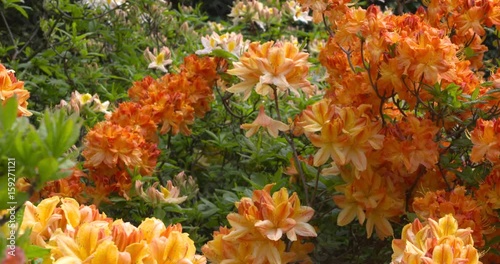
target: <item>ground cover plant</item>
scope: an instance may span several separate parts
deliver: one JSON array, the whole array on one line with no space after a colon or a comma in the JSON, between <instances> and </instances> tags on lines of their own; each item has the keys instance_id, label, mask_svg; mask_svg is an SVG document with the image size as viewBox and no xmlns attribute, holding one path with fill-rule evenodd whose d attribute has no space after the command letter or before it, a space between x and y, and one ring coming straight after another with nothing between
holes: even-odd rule
<instances>
[{"instance_id":1,"label":"ground cover plant","mask_svg":"<svg viewBox=\"0 0 500 264\"><path fill-rule=\"evenodd\" d=\"M500 15L500 1L492 0L367 1L327 0L268 1L56 0L32 1L2 0L0 55L0 195L1 263L433 263L500 263L500 136L500 76L498 54Z\"/></svg>"}]
</instances>

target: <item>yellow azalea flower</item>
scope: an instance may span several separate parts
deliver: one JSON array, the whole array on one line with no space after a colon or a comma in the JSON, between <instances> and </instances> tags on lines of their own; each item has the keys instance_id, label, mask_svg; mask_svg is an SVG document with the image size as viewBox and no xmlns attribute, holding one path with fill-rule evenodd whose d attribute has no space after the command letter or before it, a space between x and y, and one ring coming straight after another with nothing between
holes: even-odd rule
<instances>
[{"instance_id":1,"label":"yellow azalea flower","mask_svg":"<svg viewBox=\"0 0 500 264\"><path fill-rule=\"evenodd\" d=\"M112 234L113 240L116 245L120 251L124 251L130 245L138 243L143 239L143 235L139 229L133 225L129 223L125 223L121 220L115 220L111 225Z\"/></svg>"},{"instance_id":2,"label":"yellow azalea flower","mask_svg":"<svg viewBox=\"0 0 500 264\"><path fill-rule=\"evenodd\" d=\"M61 100L58 106L60 108L66 108L71 111L79 113L83 106L92 104L92 107L90 107L90 110L100 112L107 114L111 114L107 109L109 106L109 101L101 102L97 94L92 95L88 93L82 94L75 90L71 95L70 101L69 103L64 100Z\"/></svg>"},{"instance_id":3,"label":"yellow azalea flower","mask_svg":"<svg viewBox=\"0 0 500 264\"><path fill-rule=\"evenodd\" d=\"M168 237L168 238L163 236L161 237L154 238L151 242L149 246L151 251L151 257L159 263L171 264L178 263L191 264L194 258L196 250L194 243L188 236L189 235L185 233L181 233L177 231L172 231Z\"/></svg>"},{"instance_id":4,"label":"yellow azalea flower","mask_svg":"<svg viewBox=\"0 0 500 264\"><path fill-rule=\"evenodd\" d=\"M268 132L273 138L277 138L280 131L285 131L289 130L289 126L266 115L264 108L262 105L259 110L259 114L252 124L242 124L240 127L243 129L248 130L245 135L246 137L250 137L258 131L260 127L266 128Z\"/></svg>"},{"instance_id":5,"label":"yellow azalea flower","mask_svg":"<svg viewBox=\"0 0 500 264\"><path fill-rule=\"evenodd\" d=\"M64 211L64 215L66 219L73 229L77 227L80 223L81 216L79 203L74 199L70 198L62 198L61 201L62 202L60 206L63 211Z\"/></svg>"},{"instance_id":6,"label":"yellow azalea flower","mask_svg":"<svg viewBox=\"0 0 500 264\"><path fill-rule=\"evenodd\" d=\"M143 240L137 243L133 243L129 245L125 248L125 252L128 252L130 256L130 263L147 263L146 259L150 256L149 247L145 240ZM120 264L122 263L121 261Z\"/></svg>"},{"instance_id":7,"label":"yellow azalea flower","mask_svg":"<svg viewBox=\"0 0 500 264\"><path fill-rule=\"evenodd\" d=\"M48 246L51 250L52 256L56 259L66 257L65 260L70 258L73 260L80 260L81 262L90 261L96 254L103 247L108 247L110 245L102 242L111 241L111 232L109 228L109 223L105 221L95 221L90 223L85 223L80 226L75 234L74 238L64 233L59 228L51 238ZM70 261L65 263L71 263Z\"/></svg>"},{"instance_id":8,"label":"yellow azalea flower","mask_svg":"<svg viewBox=\"0 0 500 264\"><path fill-rule=\"evenodd\" d=\"M188 198L185 196L179 197L180 193L180 189L173 186L172 181L169 180L167 183L167 188L160 186L160 190L156 189L160 182L156 182L145 191L144 193L143 186L144 183L138 180L135 184L136 191L140 197L146 201L155 205L168 203L175 204L179 204L183 202Z\"/></svg>"},{"instance_id":9,"label":"yellow azalea flower","mask_svg":"<svg viewBox=\"0 0 500 264\"><path fill-rule=\"evenodd\" d=\"M158 53L156 48L153 49L153 52L149 51L149 47L144 51L144 55L150 62L150 63L147 68L157 69L161 70L161 71L166 73L169 71L164 67L173 63L172 62L171 58L171 53L168 47L163 47Z\"/></svg>"},{"instance_id":10,"label":"yellow azalea flower","mask_svg":"<svg viewBox=\"0 0 500 264\"><path fill-rule=\"evenodd\" d=\"M167 230L164 223L160 220L155 218L146 218L138 227L138 228L141 232L143 234L143 238L149 243L155 238L157 238L161 236L163 232Z\"/></svg>"},{"instance_id":11,"label":"yellow azalea flower","mask_svg":"<svg viewBox=\"0 0 500 264\"><path fill-rule=\"evenodd\" d=\"M54 211L60 201L60 198L56 196L50 198L44 199L38 206L34 206L31 202L27 201L25 205L25 209L23 217L23 221L20 229L23 234L27 229L31 228L31 233L30 238L32 243L36 245L43 246L45 245L47 240L51 237L53 233L58 227L57 222L63 218L60 214L54 214Z\"/></svg>"}]
</instances>

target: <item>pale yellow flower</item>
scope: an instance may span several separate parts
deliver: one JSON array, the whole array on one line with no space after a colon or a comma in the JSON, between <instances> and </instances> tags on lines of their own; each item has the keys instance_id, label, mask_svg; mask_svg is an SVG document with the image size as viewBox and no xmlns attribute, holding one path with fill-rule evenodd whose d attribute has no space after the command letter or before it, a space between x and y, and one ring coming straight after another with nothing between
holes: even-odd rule
<instances>
[{"instance_id":1,"label":"pale yellow flower","mask_svg":"<svg viewBox=\"0 0 500 264\"><path fill-rule=\"evenodd\" d=\"M156 48L153 49L153 52L149 51L149 47L144 51L144 55L150 62L150 63L147 68L158 69L165 73L169 71L164 67L173 63L172 62L171 58L171 53L168 47L164 47L158 52Z\"/></svg>"},{"instance_id":2,"label":"pale yellow flower","mask_svg":"<svg viewBox=\"0 0 500 264\"><path fill-rule=\"evenodd\" d=\"M180 193L179 188L175 187L170 180L167 183L167 188L160 185L160 190L157 189L159 182L156 182L145 191L144 193L143 186L144 183L138 180L135 184L136 191L140 197L146 201L155 205L162 204L168 204L166 203L175 204L179 204L183 202L187 199L187 196L183 196L179 197Z\"/></svg>"}]
</instances>

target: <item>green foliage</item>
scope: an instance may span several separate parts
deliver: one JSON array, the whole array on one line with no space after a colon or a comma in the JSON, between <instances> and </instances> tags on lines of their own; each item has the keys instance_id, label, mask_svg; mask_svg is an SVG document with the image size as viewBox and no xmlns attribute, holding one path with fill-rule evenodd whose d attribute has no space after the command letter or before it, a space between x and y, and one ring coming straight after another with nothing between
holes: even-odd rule
<instances>
[{"instance_id":1,"label":"green foliage","mask_svg":"<svg viewBox=\"0 0 500 264\"><path fill-rule=\"evenodd\" d=\"M76 115L68 116L64 111L44 112L41 117L42 123L38 129L29 123L27 118L16 118L17 112L17 102L14 98L8 100L4 106L0 106L0 155L1 181L12 187L16 180L25 177L33 188L27 192L20 192L16 193L7 188L1 188L0 193L1 209L9 209L8 202L15 201L19 207L28 199L32 192L41 189L46 182L56 180L68 176L69 171L64 171L75 166L75 156L67 152L78 139L81 122Z\"/></svg>"}]
</instances>

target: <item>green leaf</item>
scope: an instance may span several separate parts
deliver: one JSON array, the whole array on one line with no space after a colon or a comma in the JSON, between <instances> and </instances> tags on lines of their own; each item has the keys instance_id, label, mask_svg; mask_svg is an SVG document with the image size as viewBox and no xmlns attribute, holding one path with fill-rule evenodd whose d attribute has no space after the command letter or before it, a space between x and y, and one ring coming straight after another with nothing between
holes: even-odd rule
<instances>
[{"instance_id":1,"label":"green leaf","mask_svg":"<svg viewBox=\"0 0 500 264\"><path fill-rule=\"evenodd\" d=\"M204 198L200 197L200 198L203 203L198 205L198 210L201 211L203 218L207 218L213 215L219 211L219 208L214 204L208 200Z\"/></svg>"},{"instance_id":2,"label":"green leaf","mask_svg":"<svg viewBox=\"0 0 500 264\"><path fill-rule=\"evenodd\" d=\"M470 58L476 55L476 54L473 49L469 46L464 49L464 53L467 58Z\"/></svg>"},{"instance_id":3,"label":"green leaf","mask_svg":"<svg viewBox=\"0 0 500 264\"><path fill-rule=\"evenodd\" d=\"M39 246L33 245L28 245L25 249L25 255L27 259L31 259L44 258L49 255L51 250L46 248L43 248Z\"/></svg>"},{"instance_id":4,"label":"green leaf","mask_svg":"<svg viewBox=\"0 0 500 264\"><path fill-rule=\"evenodd\" d=\"M55 158L51 157L47 157L38 162L38 169L40 177L40 180L43 182L51 181L56 179L55 175L58 169L59 164Z\"/></svg>"},{"instance_id":5,"label":"green leaf","mask_svg":"<svg viewBox=\"0 0 500 264\"><path fill-rule=\"evenodd\" d=\"M75 115L68 117L66 115L63 111L57 111L52 113L48 112L45 112L44 121L39 129L39 133L44 140L44 142L47 148L51 153L51 155L55 157L59 157L62 155L75 143L79 136L81 124L82 123L77 121L77 117Z\"/></svg>"},{"instance_id":6,"label":"green leaf","mask_svg":"<svg viewBox=\"0 0 500 264\"><path fill-rule=\"evenodd\" d=\"M1 102L0 105L0 128L4 131L10 130L16 119L17 115L17 99L14 97L8 98L4 106L1 106Z\"/></svg>"},{"instance_id":7,"label":"green leaf","mask_svg":"<svg viewBox=\"0 0 500 264\"><path fill-rule=\"evenodd\" d=\"M230 52L227 51L222 49L215 49L210 53L217 57L221 57L232 61L238 61L238 57Z\"/></svg>"},{"instance_id":8,"label":"green leaf","mask_svg":"<svg viewBox=\"0 0 500 264\"><path fill-rule=\"evenodd\" d=\"M12 7L22 14L25 18L28 18L28 14L27 13L22 6L17 5L13 5Z\"/></svg>"},{"instance_id":9,"label":"green leaf","mask_svg":"<svg viewBox=\"0 0 500 264\"><path fill-rule=\"evenodd\" d=\"M160 207L156 207L154 211L154 214L153 215L155 218L162 219L166 216L166 211L164 210Z\"/></svg>"},{"instance_id":10,"label":"green leaf","mask_svg":"<svg viewBox=\"0 0 500 264\"><path fill-rule=\"evenodd\" d=\"M471 99L474 100L476 100L478 98L480 90L478 86L473 92L471 95Z\"/></svg>"}]
</instances>

